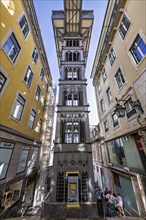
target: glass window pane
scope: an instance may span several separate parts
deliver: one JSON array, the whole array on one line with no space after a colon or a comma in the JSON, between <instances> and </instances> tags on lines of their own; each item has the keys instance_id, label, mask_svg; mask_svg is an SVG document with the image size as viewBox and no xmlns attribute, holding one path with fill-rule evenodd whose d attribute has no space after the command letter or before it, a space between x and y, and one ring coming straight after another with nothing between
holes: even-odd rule
<instances>
[{"instance_id":1,"label":"glass window pane","mask_svg":"<svg viewBox=\"0 0 146 220\"><path fill-rule=\"evenodd\" d=\"M7 78L3 75L1 71L0 72L0 92L1 92L6 82Z\"/></svg>"},{"instance_id":2,"label":"glass window pane","mask_svg":"<svg viewBox=\"0 0 146 220\"><path fill-rule=\"evenodd\" d=\"M29 147L25 146L23 146L21 152L19 162L17 169L17 173L22 172L25 170L26 165L29 151Z\"/></svg>"},{"instance_id":3,"label":"glass window pane","mask_svg":"<svg viewBox=\"0 0 146 220\"><path fill-rule=\"evenodd\" d=\"M6 178L5 177L7 172L11 157L14 146L14 144L12 143L5 142L1 141L0 146L0 179Z\"/></svg>"},{"instance_id":4,"label":"glass window pane","mask_svg":"<svg viewBox=\"0 0 146 220\"><path fill-rule=\"evenodd\" d=\"M14 63L20 51L20 47L17 40L16 39L13 33L12 33L4 45L4 49L7 54L13 63Z\"/></svg>"}]
</instances>

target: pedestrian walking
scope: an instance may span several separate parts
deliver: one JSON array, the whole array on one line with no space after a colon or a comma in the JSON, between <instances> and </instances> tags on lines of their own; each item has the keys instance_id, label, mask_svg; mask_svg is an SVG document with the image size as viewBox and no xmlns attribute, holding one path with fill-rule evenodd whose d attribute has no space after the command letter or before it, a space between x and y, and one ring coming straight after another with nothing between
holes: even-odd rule
<instances>
[{"instance_id":1,"label":"pedestrian walking","mask_svg":"<svg viewBox=\"0 0 146 220\"><path fill-rule=\"evenodd\" d=\"M118 192L117 197L117 201L115 205L115 207L116 207L118 211L120 216L125 216L124 210L123 207L123 200L120 194Z\"/></svg>"}]
</instances>

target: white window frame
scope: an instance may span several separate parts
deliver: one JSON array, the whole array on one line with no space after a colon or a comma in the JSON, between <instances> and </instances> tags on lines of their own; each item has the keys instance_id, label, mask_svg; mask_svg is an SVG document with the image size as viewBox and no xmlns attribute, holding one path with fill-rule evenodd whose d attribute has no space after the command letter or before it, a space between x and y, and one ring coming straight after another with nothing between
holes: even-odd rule
<instances>
[{"instance_id":1,"label":"white window frame","mask_svg":"<svg viewBox=\"0 0 146 220\"><path fill-rule=\"evenodd\" d=\"M120 36L122 39L123 40L124 40L126 36L131 24L131 21L125 12L122 17L121 21L119 25L118 32ZM123 22L124 17L128 20L130 24L129 25L128 30L127 28ZM126 32L125 37L123 34L120 28L122 25L123 28Z\"/></svg>"},{"instance_id":2,"label":"white window frame","mask_svg":"<svg viewBox=\"0 0 146 220\"><path fill-rule=\"evenodd\" d=\"M26 15L23 13L20 17L18 21L19 26L25 39L28 38L30 31L30 26ZM22 28L20 25L20 23L23 18L24 16L26 21L25 23ZM28 32L25 33L23 32L27 24L28 28Z\"/></svg>"},{"instance_id":3,"label":"white window frame","mask_svg":"<svg viewBox=\"0 0 146 220\"><path fill-rule=\"evenodd\" d=\"M3 41L2 46L4 52L10 61L13 65L16 65L17 62L22 50L20 44L19 40L18 42L18 38L17 36L13 30L12 30L10 31L9 31L6 37ZM10 58L10 55L12 51L15 47L13 46L16 44L13 44L8 52L4 49L4 47L8 41L11 37L13 34L15 41L16 42L19 49L17 52L17 53L13 59ZM11 41L13 42L12 39Z\"/></svg>"},{"instance_id":4,"label":"white window frame","mask_svg":"<svg viewBox=\"0 0 146 220\"><path fill-rule=\"evenodd\" d=\"M42 100L42 109L44 112L46 105L46 99L43 95Z\"/></svg>"},{"instance_id":5,"label":"white window frame","mask_svg":"<svg viewBox=\"0 0 146 220\"><path fill-rule=\"evenodd\" d=\"M36 132L40 134L41 134L42 130L43 122L42 118L39 118L37 125Z\"/></svg>"},{"instance_id":6,"label":"white window frame","mask_svg":"<svg viewBox=\"0 0 146 220\"><path fill-rule=\"evenodd\" d=\"M35 46L32 52L32 58L35 64L36 66L38 61L39 56L38 51L36 47Z\"/></svg>"},{"instance_id":7,"label":"white window frame","mask_svg":"<svg viewBox=\"0 0 146 220\"><path fill-rule=\"evenodd\" d=\"M41 68L40 74L40 78L42 82L44 79L45 73L43 68Z\"/></svg>"},{"instance_id":8,"label":"white window frame","mask_svg":"<svg viewBox=\"0 0 146 220\"><path fill-rule=\"evenodd\" d=\"M108 122L106 119L103 123L104 125L104 130L106 134L109 130L108 123Z\"/></svg>"},{"instance_id":9,"label":"white window frame","mask_svg":"<svg viewBox=\"0 0 146 220\"><path fill-rule=\"evenodd\" d=\"M142 39L145 44L146 44L145 37L143 33L142 34L140 30L139 32L137 32L132 41L131 45L130 45L128 53L130 57L136 66L140 65L140 64L143 60L146 55L146 54L144 55L141 50L141 48L140 50L138 46L138 50L140 54L141 54L142 58L140 61L136 60L135 56L133 56L133 53L131 51L132 45L133 47L135 40L136 42L136 39L138 36L139 35L141 39Z\"/></svg>"},{"instance_id":10,"label":"white window frame","mask_svg":"<svg viewBox=\"0 0 146 220\"><path fill-rule=\"evenodd\" d=\"M28 65L26 71L25 72L24 79L23 80L27 87L30 88L31 86L34 75L34 74L30 66L31 65ZM28 80L27 80L25 81L26 76L27 78L28 70L30 70L31 71L29 76ZM30 80L31 78L31 82ZM28 84L27 82L28 81Z\"/></svg>"},{"instance_id":11,"label":"white window frame","mask_svg":"<svg viewBox=\"0 0 146 220\"><path fill-rule=\"evenodd\" d=\"M112 120L114 129L115 128L119 125L119 120L117 115L116 114L115 112L113 115L112 113Z\"/></svg>"},{"instance_id":12,"label":"white window frame","mask_svg":"<svg viewBox=\"0 0 146 220\"><path fill-rule=\"evenodd\" d=\"M108 87L108 89L106 91L107 96L109 104L111 102L113 98L112 95L110 87Z\"/></svg>"},{"instance_id":13,"label":"white window frame","mask_svg":"<svg viewBox=\"0 0 146 220\"><path fill-rule=\"evenodd\" d=\"M124 86L126 82L125 77L123 73L123 72L120 67L119 67L115 75L115 80L117 85L118 89L120 89ZM120 78L120 81L121 85L119 84L118 83L117 77L116 76L118 76L118 74ZM119 74L122 74L122 76L124 80L124 83L121 79L121 75L119 75ZM122 83L121 84L121 82L122 82Z\"/></svg>"},{"instance_id":14,"label":"white window frame","mask_svg":"<svg viewBox=\"0 0 146 220\"><path fill-rule=\"evenodd\" d=\"M105 110L105 104L103 99L101 99L100 102L101 111L104 112Z\"/></svg>"},{"instance_id":15,"label":"white window frame","mask_svg":"<svg viewBox=\"0 0 146 220\"><path fill-rule=\"evenodd\" d=\"M107 74L105 68L105 66L102 70L102 74L103 82L105 82L107 78Z\"/></svg>"},{"instance_id":16,"label":"white window frame","mask_svg":"<svg viewBox=\"0 0 146 220\"><path fill-rule=\"evenodd\" d=\"M0 150L1 152L3 148L4 152L5 150L9 152L5 153L4 154L2 157L2 151L0 154L0 181L1 180L6 178L9 167L11 160L11 159L15 145L14 143L8 142L4 140L1 140L0 145ZM3 176L1 176L2 175L3 173Z\"/></svg>"},{"instance_id":17,"label":"white window frame","mask_svg":"<svg viewBox=\"0 0 146 220\"><path fill-rule=\"evenodd\" d=\"M37 87L35 95L35 99L38 103L39 102L41 93L41 89L39 85L37 85ZM39 95L40 96L37 96L38 88L40 92ZM37 99L37 97L38 97L38 98Z\"/></svg>"},{"instance_id":18,"label":"white window frame","mask_svg":"<svg viewBox=\"0 0 146 220\"><path fill-rule=\"evenodd\" d=\"M2 85L3 83L2 88L1 86L2 90L0 92L0 98L1 100L3 93L4 95L4 92L10 81L9 77L5 70L4 70L2 66L0 66L0 71L2 74L6 79L6 82L5 80L4 85L2 80L1 83ZM0 80L1 80L1 79L0 78Z\"/></svg>"},{"instance_id":19,"label":"white window frame","mask_svg":"<svg viewBox=\"0 0 146 220\"><path fill-rule=\"evenodd\" d=\"M98 94L102 93L101 92L101 86L99 82L97 86Z\"/></svg>"},{"instance_id":20,"label":"white window frame","mask_svg":"<svg viewBox=\"0 0 146 220\"><path fill-rule=\"evenodd\" d=\"M32 130L33 130L35 122L36 116L36 110L35 112L34 108L32 108L30 114L28 122L28 128ZM33 116L34 116L33 118L33 122L30 120L32 115ZM35 114L33 115L33 112ZM30 123L31 121L32 123L33 124ZM30 126L31 125L33 126Z\"/></svg>"},{"instance_id":21,"label":"white window frame","mask_svg":"<svg viewBox=\"0 0 146 220\"><path fill-rule=\"evenodd\" d=\"M20 155L18 164L16 173L20 173L25 171L28 159L29 152L30 148L29 146L22 146Z\"/></svg>"},{"instance_id":22,"label":"white window frame","mask_svg":"<svg viewBox=\"0 0 146 220\"><path fill-rule=\"evenodd\" d=\"M109 54L108 58L109 56L109 60L111 66L112 66L116 58L116 54L114 49L113 46L110 48Z\"/></svg>"},{"instance_id":23,"label":"white window frame","mask_svg":"<svg viewBox=\"0 0 146 220\"><path fill-rule=\"evenodd\" d=\"M25 108L26 103L26 99L23 97L22 93L18 92L15 99L12 109L11 114L11 118L18 122L20 122L22 119ZM17 109L16 108L18 102L17 102L19 97L20 97L24 100L24 104L21 106L23 107L21 111L20 117L18 118L14 117L14 113Z\"/></svg>"}]
</instances>

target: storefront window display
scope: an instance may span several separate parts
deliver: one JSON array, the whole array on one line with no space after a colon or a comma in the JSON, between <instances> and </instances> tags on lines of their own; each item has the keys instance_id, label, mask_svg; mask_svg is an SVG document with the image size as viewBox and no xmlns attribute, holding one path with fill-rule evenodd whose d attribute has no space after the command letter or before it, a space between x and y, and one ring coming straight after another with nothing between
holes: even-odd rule
<instances>
[{"instance_id":1,"label":"storefront window display","mask_svg":"<svg viewBox=\"0 0 146 220\"><path fill-rule=\"evenodd\" d=\"M130 168L143 169L143 166L141 161L140 156L137 149L133 136L123 136L123 137L110 141L107 144L109 155L110 162L114 164L118 164L120 165L127 166Z\"/></svg>"},{"instance_id":2,"label":"storefront window display","mask_svg":"<svg viewBox=\"0 0 146 220\"><path fill-rule=\"evenodd\" d=\"M110 141L107 143L108 149L110 160L110 162L114 164L127 165L126 159L124 151L123 142L122 138L120 138Z\"/></svg>"},{"instance_id":3,"label":"storefront window display","mask_svg":"<svg viewBox=\"0 0 146 220\"><path fill-rule=\"evenodd\" d=\"M10 161L12 153L14 148L14 144L12 143L7 142L3 141L1 141L0 144L0 179L4 179L6 176Z\"/></svg>"},{"instance_id":4,"label":"storefront window display","mask_svg":"<svg viewBox=\"0 0 146 220\"><path fill-rule=\"evenodd\" d=\"M29 147L27 146L22 146L21 153L18 166L17 169L17 173L22 172L25 170L26 165L29 151Z\"/></svg>"},{"instance_id":5,"label":"storefront window display","mask_svg":"<svg viewBox=\"0 0 146 220\"><path fill-rule=\"evenodd\" d=\"M11 206L17 201L18 201L18 200L20 196L22 184L22 179L21 181L14 183L10 185L4 190L0 192L0 207L1 211L4 209L6 209Z\"/></svg>"},{"instance_id":6,"label":"storefront window display","mask_svg":"<svg viewBox=\"0 0 146 220\"><path fill-rule=\"evenodd\" d=\"M124 209L125 209L129 212L133 211L132 210L132 209L136 211L136 212L138 211L137 207L136 200L134 193L132 184L131 179L127 177L127 178L123 176L113 172L113 176L115 188L116 193L120 193L120 194L122 197L124 205Z\"/></svg>"}]
</instances>

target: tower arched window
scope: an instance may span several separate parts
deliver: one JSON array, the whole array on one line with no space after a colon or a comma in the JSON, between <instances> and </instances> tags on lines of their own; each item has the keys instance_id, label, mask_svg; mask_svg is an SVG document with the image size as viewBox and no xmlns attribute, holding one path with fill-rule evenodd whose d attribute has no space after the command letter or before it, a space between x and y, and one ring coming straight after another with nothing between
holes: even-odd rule
<instances>
[{"instance_id":1,"label":"tower arched window","mask_svg":"<svg viewBox=\"0 0 146 220\"><path fill-rule=\"evenodd\" d=\"M73 61L77 61L77 55L75 51L73 54Z\"/></svg>"},{"instance_id":2,"label":"tower arched window","mask_svg":"<svg viewBox=\"0 0 146 220\"><path fill-rule=\"evenodd\" d=\"M78 51L77 56L77 61L80 61L80 53Z\"/></svg>"},{"instance_id":3,"label":"tower arched window","mask_svg":"<svg viewBox=\"0 0 146 220\"><path fill-rule=\"evenodd\" d=\"M74 67L72 76L73 80L77 80L78 78L78 70L79 69L75 68Z\"/></svg>"},{"instance_id":4,"label":"tower arched window","mask_svg":"<svg viewBox=\"0 0 146 220\"><path fill-rule=\"evenodd\" d=\"M65 122L64 125L64 142L67 143L79 143L80 141L80 125L78 121L68 121L70 122Z\"/></svg>"},{"instance_id":5,"label":"tower arched window","mask_svg":"<svg viewBox=\"0 0 146 220\"><path fill-rule=\"evenodd\" d=\"M72 47L72 40L70 40L70 47Z\"/></svg>"},{"instance_id":6,"label":"tower arched window","mask_svg":"<svg viewBox=\"0 0 146 220\"><path fill-rule=\"evenodd\" d=\"M65 59L67 62L69 59L68 52L66 52Z\"/></svg>"},{"instance_id":7,"label":"tower arched window","mask_svg":"<svg viewBox=\"0 0 146 220\"><path fill-rule=\"evenodd\" d=\"M70 51L69 56L69 60L67 61L72 61L72 53Z\"/></svg>"},{"instance_id":8,"label":"tower arched window","mask_svg":"<svg viewBox=\"0 0 146 220\"><path fill-rule=\"evenodd\" d=\"M68 80L72 80L72 68L69 68L67 74L67 78Z\"/></svg>"},{"instance_id":9,"label":"tower arched window","mask_svg":"<svg viewBox=\"0 0 146 220\"><path fill-rule=\"evenodd\" d=\"M70 80L78 80L79 78L79 68L70 68L66 69L65 73L66 71L65 75L65 79Z\"/></svg>"},{"instance_id":10,"label":"tower arched window","mask_svg":"<svg viewBox=\"0 0 146 220\"><path fill-rule=\"evenodd\" d=\"M79 96L78 92L72 92L74 91L69 92L65 91L64 94L64 102L66 106L78 106L79 104Z\"/></svg>"}]
</instances>

